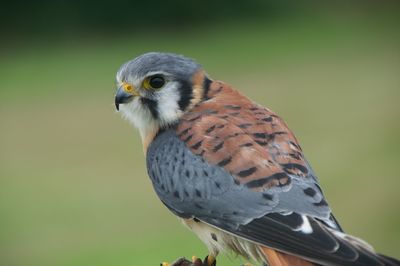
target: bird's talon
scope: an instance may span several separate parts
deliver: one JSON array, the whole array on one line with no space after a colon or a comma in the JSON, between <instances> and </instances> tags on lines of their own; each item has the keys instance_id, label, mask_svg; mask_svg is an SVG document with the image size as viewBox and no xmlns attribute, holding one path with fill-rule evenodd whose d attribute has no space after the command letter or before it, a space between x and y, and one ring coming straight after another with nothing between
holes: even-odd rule
<instances>
[{"instance_id":1,"label":"bird's talon","mask_svg":"<svg viewBox=\"0 0 400 266\"><path fill-rule=\"evenodd\" d=\"M178 259L174 262L173 262L171 266L192 266L192 262L191 262L184 257L182 257Z\"/></svg>"},{"instance_id":2,"label":"bird's talon","mask_svg":"<svg viewBox=\"0 0 400 266\"><path fill-rule=\"evenodd\" d=\"M192 261L189 260L184 257L179 258L172 263L163 262L159 264L161 265L159 266L203 266L203 262L198 258L196 256L192 256Z\"/></svg>"},{"instance_id":3,"label":"bird's talon","mask_svg":"<svg viewBox=\"0 0 400 266\"><path fill-rule=\"evenodd\" d=\"M197 256L192 256L192 260L193 266L203 266L203 263L200 258L196 257Z\"/></svg>"},{"instance_id":4,"label":"bird's talon","mask_svg":"<svg viewBox=\"0 0 400 266\"><path fill-rule=\"evenodd\" d=\"M216 258L210 255L209 255L207 256L206 256L203 262L203 266L216 266Z\"/></svg>"}]
</instances>

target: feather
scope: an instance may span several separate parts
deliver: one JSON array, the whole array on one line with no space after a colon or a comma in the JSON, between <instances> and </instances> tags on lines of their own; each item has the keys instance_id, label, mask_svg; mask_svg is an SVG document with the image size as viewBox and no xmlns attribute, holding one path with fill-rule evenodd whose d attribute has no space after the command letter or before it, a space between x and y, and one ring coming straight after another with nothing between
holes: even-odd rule
<instances>
[{"instance_id":1,"label":"feather","mask_svg":"<svg viewBox=\"0 0 400 266\"><path fill-rule=\"evenodd\" d=\"M222 82L215 81L210 84L206 99L193 107L190 112L185 113L178 124L159 133L147 149L147 167L155 189L162 202L175 214L186 219L193 219L214 229L198 229L200 238L209 246L210 252L218 253L223 247L227 247L246 257L249 250L260 250L251 256L265 261L269 259L273 265L310 265L314 263L325 265L400 265L395 259L387 258L377 254L364 242L344 233L335 219L321 190L316 176L304 156L301 148L293 134L282 120L270 110L259 106ZM219 237L226 240L222 243L214 244L213 235L217 236L215 229L225 233Z\"/></svg>"}]
</instances>

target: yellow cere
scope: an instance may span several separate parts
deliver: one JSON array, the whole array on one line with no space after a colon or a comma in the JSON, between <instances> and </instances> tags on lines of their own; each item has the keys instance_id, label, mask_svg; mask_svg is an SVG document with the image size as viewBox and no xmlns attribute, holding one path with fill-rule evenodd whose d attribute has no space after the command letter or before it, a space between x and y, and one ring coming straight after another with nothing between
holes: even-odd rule
<instances>
[{"instance_id":1,"label":"yellow cere","mask_svg":"<svg viewBox=\"0 0 400 266\"><path fill-rule=\"evenodd\" d=\"M125 83L123 83L121 87L125 90L124 91L128 93L136 96L139 95L135 88L131 84Z\"/></svg>"}]
</instances>

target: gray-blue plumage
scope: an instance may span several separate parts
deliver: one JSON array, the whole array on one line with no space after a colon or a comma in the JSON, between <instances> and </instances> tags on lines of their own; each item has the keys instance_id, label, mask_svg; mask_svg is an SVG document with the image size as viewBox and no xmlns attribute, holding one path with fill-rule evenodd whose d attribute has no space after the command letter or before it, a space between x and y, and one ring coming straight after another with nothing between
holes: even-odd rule
<instances>
[{"instance_id":1,"label":"gray-blue plumage","mask_svg":"<svg viewBox=\"0 0 400 266\"><path fill-rule=\"evenodd\" d=\"M318 218L322 220L328 220L330 216L330 210L327 205L315 206L323 198L322 194L312 178L307 181L297 181L298 177L292 177L292 181L289 186L281 188L275 187L262 192L256 192L243 185L237 183L233 177L221 167L209 164L200 156L193 154L178 137L173 129L169 129L160 133L150 145L147 154L147 168L157 194L164 204L175 213L183 218L195 217L212 225L237 228L269 213L285 213L294 212ZM312 188L315 193L312 197L303 193L306 188Z\"/></svg>"},{"instance_id":2,"label":"gray-blue plumage","mask_svg":"<svg viewBox=\"0 0 400 266\"><path fill-rule=\"evenodd\" d=\"M172 78L177 77L186 80L190 80L195 72L201 68L201 65L189 58L180 55L169 53L164 53L150 52L142 55L122 65L117 74L117 80L124 82L129 82L134 78L141 77L145 77L148 73L155 72L163 72Z\"/></svg>"},{"instance_id":3,"label":"gray-blue plumage","mask_svg":"<svg viewBox=\"0 0 400 266\"><path fill-rule=\"evenodd\" d=\"M249 241L291 254L301 256L319 264L330 265L360 266L365 265L385 265L381 263L386 260L387 265L397 265L395 260L389 260L382 256L374 256L368 248L362 247L357 240L353 243L354 238L345 237L325 201L311 168L308 166L309 176L305 179L300 180L298 176L290 175L291 181L288 185L280 188L275 187L258 192L236 182L234 178L221 167L209 164L201 156L193 154L178 137L172 128L159 133L149 147L147 153L147 168L155 190L162 202L173 212L183 218L194 218Z\"/></svg>"}]
</instances>

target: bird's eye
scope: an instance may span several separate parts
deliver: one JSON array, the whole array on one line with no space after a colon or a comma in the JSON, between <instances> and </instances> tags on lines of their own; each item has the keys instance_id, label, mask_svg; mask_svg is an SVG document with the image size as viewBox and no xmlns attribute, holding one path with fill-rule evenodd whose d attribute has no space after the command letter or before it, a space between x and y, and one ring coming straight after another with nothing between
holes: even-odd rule
<instances>
[{"instance_id":1,"label":"bird's eye","mask_svg":"<svg viewBox=\"0 0 400 266\"><path fill-rule=\"evenodd\" d=\"M148 79L148 84L150 88L157 89L161 88L165 83L165 79L161 76L156 75L158 76L153 76Z\"/></svg>"}]
</instances>

